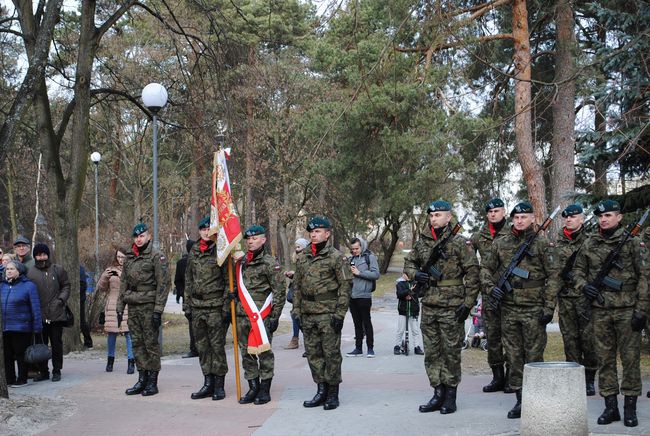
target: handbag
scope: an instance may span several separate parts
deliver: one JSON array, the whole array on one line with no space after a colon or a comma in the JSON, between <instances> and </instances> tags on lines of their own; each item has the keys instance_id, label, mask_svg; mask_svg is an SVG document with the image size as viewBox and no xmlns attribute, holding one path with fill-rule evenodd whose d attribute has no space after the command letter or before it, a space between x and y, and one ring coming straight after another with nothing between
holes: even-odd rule
<instances>
[{"instance_id":1,"label":"handbag","mask_svg":"<svg viewBox=\"0 0 650 436\"><path fill-rule=\"evenodd\" d=\"M34 343L36 344L29 345L25 351L24 355L24 359L26 363L31 364L38 364L46 362L51 358L51 352L50 348L46 345L42 343Z\"/></svg>"},{"instance_id":2,"label":"handbag","mask_svg":"<svg viewBox=\"0 0 650 436\"><path fill-rule=\"evenodd\" d=\"M288 291L286 297L287 302L292 303L293 303L293 299L294 293L293 286L291 283L288 288Z\"/></svg>"},{"instance_id":3,"label":"handbag","mask_svg":"<svg viewBox=\"0 0 650 436\"><path fill-rule=\"evenodd\" d=\"M68 328L73 326L74 324L74 316L71 310L67 304L65 306L65 319L63 322L63 327L67 327Z\"/></svg>"}]
</instances>

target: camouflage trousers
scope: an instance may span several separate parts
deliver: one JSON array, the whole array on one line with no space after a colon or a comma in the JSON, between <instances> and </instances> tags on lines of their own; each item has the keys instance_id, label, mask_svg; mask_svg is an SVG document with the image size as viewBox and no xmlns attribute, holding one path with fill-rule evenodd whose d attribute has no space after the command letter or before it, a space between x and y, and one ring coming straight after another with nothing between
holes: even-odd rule
<instances>
[{"instance_id":1,"label":"camouflage trousers","mask_svg":"<svg viewBox=\"0 0 650 436\"><path fill-rule=\"evenodd\" d=\"M146 304L129 304L128 311L129 309L128 325L132 340L132 346L135 359L138 370L160 371L161 367L161 348L158 341L159 329L154 329L152 323L152 317L154 310L154 303L148 303Z\"/></svg>"},{"instance_id":2,"label":"camouflage trousers","mask_svg":"<svg viewBox=\"0 0 650 436\"><path fill-rule=\"evenodd\" d=\"M487 361L490 366L503 366L506 361L502 343L501 316L501 312L500 308L494 309L490 307L488 294L484 294L482 297L482 309L481 314L485 327L485 332L487 336Z\"/></svg>"},{"instance_id":3,"label":"camouflage trousers","mask_svg":"<svg viewBox=\"0 0 650 436\"><path fill-rule=\"evenodd\" d=\"M512 389L517 390L522 389L524 364L532 362L542 362L547 341L546 327L538 321L543 309L542 306L518 306L502 304L502 326L503 344L510 368L510 377L509 384Z\"/></svg>"},{"instance_id":4,"label":"camouflage trousers","mask_svg":"<svg viewBox=\"0 0 650 436\"><path fill-rule=\"evenodd\" d=\"M455 387L461 382L461 353L464 334L464 323L457 322L455 318L455 309L451 308L430 307L422 305L421 328L425 353L424 363L426 372L432 387L442 384L448 386Z\"/></svg>"},{"instance_id":5,"label":"camouflage trousers","mask_svg":"<svg viewBox=\"0 0 650 436\"><path fill-rule=\"evenodd\" d=\"M272 350L266 351L258 355L253 355L248 353L248 336L251 329L251 325L248 317L237 316L237 331L239 346L242 357L242 366L244 370L244 379L249 380L258 378L261 380L271 379L274 374L274 355ZM272 343L272 335L269 329L269 317L264 319L264 324L267 332L269 343Z\"/></svg>"},{"instance_id":6,"label":"camouflage trousers","mask_svg":"<svg viewBox=\"0 0 650 436\"><path fill-rule=\"evenodd\" d=\"M203 375L208 375L210 374L222 376L226 374L228 370L225 348L225 339L227 328L222 325L222 306L210 308L192 308L192 327L194 335L196 347L199 355L199 360Z\"/></svg>"},{"instance_id":7,"label":"camouflage trousers","mask_svg":"<svg viewBox=\"0 0 650 436\"><path fill-rule=\"evenodd\" d=\"M634 308L598 308L594 307L592 315L595 348L599 361L598 385L601 396L617 395L619 391L616 356L617 358L617 350L621 360L623 373L620 389L620 393L627 396L640 396L642 387L640 372L640 351L641 333L632 331L631 321Z\"/></svg>"},{"instance_id":8,"label":"camouflage trousers","mask_svg":"<svg viewBox=\"0 0 650 436\"><path fill-rule=\"evenodd\" d=\"M593 322L585 323L580 314L583 310L585 299L578 297L558 297L559 325L563 340L565 356L566 360L570 362L576 362L584 366L586 370L596 371L598 366L597 356L594 348L593 339Z\"/></svg>"},{"instance_id":9,"label":"camouflage trousers","mask_svg":"<svg viewBox=\"0 0 650 436\"><path fill-rule=\"evenodd\" d=\"M340 349L341 343L341 334L334 332L330 324L332 315L328 314L317 314L307 315L301 316L301 328L303 332L305 349L313 380L316 383L327 383L333 385L339 385L342 381L341 373L342 357Z\"/></svg>"}]
</instances>

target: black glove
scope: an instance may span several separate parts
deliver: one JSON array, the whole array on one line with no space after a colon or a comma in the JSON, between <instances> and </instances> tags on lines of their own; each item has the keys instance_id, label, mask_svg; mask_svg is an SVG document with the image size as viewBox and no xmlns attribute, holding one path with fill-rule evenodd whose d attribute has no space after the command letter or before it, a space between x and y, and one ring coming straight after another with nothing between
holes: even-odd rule
<instances>
[{"instance_id":1,"label":"black glove","mask_svg":"<svg viewBox=\"0 0 650 436\"><path fill-rule=\"evenodd\" d=\"M99 325L105 325L105 313L103 312L102 311L99 315Z\"/></svg>"},{"instance_id":2,"label":"black glove","mask_svg":"<svg viewBox=\"0 0 650 436\"><path fill-rule=\"evenodd\" d=\"M598 289L595 286L588 284L583 287L583 292L586 297L590 300L594 300L598 298L599 293Z\"/></svg>"},{"instance_id":3,"label":"black glove","mask_svg":"<svg viewBox=\"0 0 650 436\"><path fill-rule=\"evenodd\" d=\"M647 316L639 313L635 311L632 316L631 323L632 330L636 332L640 332L643 328L645 328L647 320Z\"/></svg>"},{"instance_id":4,"label":"black glove","mask_svg":"<svg viewBox=\"0 0 650 436\"><path fill-rule=\"evenodd\" d=\"M467 318L470 312L470 308L468 308L464 303L460 305L459 305L455 311L455 318L458 323L463 323Z\"/></svg>"},{"instance_id":5,"label":"black glove","mask_svg":"<svg viewBox=\"0 0 650 436\"><path fill-rule=\"evenodd\" d=\"M184 315L188 321L189 322L193 321L192 320L192 312L190 311L185 311Z\"/></svg>"},{"instance_id":6,"label":"black glove","mask_svg":"<svg viewBox=\"0 0 650 436\"><path fill-rule=\"evenodd\" d=\"M117 312L117 322L118 328L120 328L123 320L123 314L121 312Z\"/></svg>"},{"instance_id":7,"label":"black glove","mask_svg":"<svg viewBox=\"0 0 650 436\"><path fill-rule=\"evenodd\" d=\"M274 333L277 329L279 325L279 320L275 319L270 319L269 322L269 329L271 333Z\"/></svg>"},{"instance_id":8,"label":"black glove","mask_svg":"<svg viewBox=\"0 0 650 436\"><path fill-rule=\"evenodd\" d=\"M231 314L229 311L225 311L223 312L222 313L222 326L226 329L231 322Z\"/></svg>"},{"instance_id":9,"label":"black glove","mask_svg":"<svg viewBox=\"0 0 650 436\"><path fill-rule=\"evenodd\" d=\"M544 314L544 312L543 312L539 315L538 320L540 323L541 324L545 326L552 321L553 317L553 314Z\"/></svg>"},{"instance_id":10,"label":"black glove","mask_svg":"<svg viewBox=\"0 0 650 436\"><path fill-rule=\"evenodd\" d=\"M158 312L153 312L152 317L152 327L157 330L158 329L159 329L162 323L162 314Z\"/></svg>"},{"instance_id":11,"label":"black glove","mask_svg":"<svg viewBox=\"0 0 650 436\"><path fill-rule=\"evenodd\" d=\"M335 333L339 334L342 330L344 322L344 320L336 317L332 317L331 320L330 324Z\"/></svg>"},{"instance_id":12,"label":"black glove","mask_svg":"<svg viewBox=\"0 0 650 436\"><path fill-rule=\"evenodd\" d=\"M501 289L495 286L492 290L491 292L491 296L494 300L499 301L501 301L505 295L504 291Z\"/></svg>"},{"instance_id":13,"label":"black glove","mask_svg":"<svg viewBox=\"0 0 650 436\"><path fill-rule=\"evenodd\" d=\"M419 284L424 285L428 285L430 276L427 273L419 271L415 273L415 281Z\"/></svg>"}]
</instances>

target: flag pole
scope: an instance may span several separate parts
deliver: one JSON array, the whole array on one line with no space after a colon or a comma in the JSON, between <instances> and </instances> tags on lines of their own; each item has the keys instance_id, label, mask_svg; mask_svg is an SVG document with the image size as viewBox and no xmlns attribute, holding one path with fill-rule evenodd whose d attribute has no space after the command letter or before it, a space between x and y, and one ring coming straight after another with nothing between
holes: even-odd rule
<instances>
[{"instance_id":1,"label":"flag pole","mask_svg":"<svg viewBox=\"0 0 650 436\"><path fill-rule=\"evenodd\" d=\"M227 259L228 265L228 270L230 299L230 305L233 343L234 347L233 352L236 380L236 385L237 399L241 398L241 385L240 376L239 355L237 331L234 286L234 280L232 256L230 254Z\"/></svg>"}]
</instances>

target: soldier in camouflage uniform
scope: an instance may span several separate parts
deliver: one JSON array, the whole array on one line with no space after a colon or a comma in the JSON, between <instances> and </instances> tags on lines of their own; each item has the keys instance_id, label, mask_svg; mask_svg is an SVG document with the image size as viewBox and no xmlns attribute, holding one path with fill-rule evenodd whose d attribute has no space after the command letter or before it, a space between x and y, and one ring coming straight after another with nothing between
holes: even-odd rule
<instances>
[{"instance_id":1,"label":"soldier in camouflage uniform","mask_svg":"<svg viewBox=\"0 0 650 436\"><path fill-rule=\"evenodd\" d=\"M126 390L127 395L141 394L145 397L159 393L157 385L160 368L161 349L158 341L159 331L162 321L162 315L167 298L168 290L168 271L166 258L159 250L154 249L146 224L140 223L133 228L134 243L126 255L121 277L120 290L116 309L118 320L118 328L121 323L125 306L128 305L129 311L128 323L132 338L132 345L139 375L138 380L132 388Z\"/></svg>"},{"instance_id":2,"label":"soldier in camouflage uniform","mask_svg":"<svg viewBox=\"0 0 650 436\"><path fill-rule=\"evenodd\" d=\"M573 204L564 209L562 216L565 220L565 225L558 235L556 252L562 287L558 295L559 325L563 340L566 360L572 362L577 362L585 367L586 393L589 397L595 395L594 380L598 365L597 358L593 344L593 330L591 322L585 323L581 315L586 302L581 288L576 287L573 278L573 269L577 255L582 248L587 236L584 226L585 217L581 205Z\"/></svg>"},{"instance_id":3,"label":"soldier in camouflage uniform","mask_svg":"<svg viewBox=\"0 0 650 436\"><path fill-rule=\"evenodd\" d=\"M417 281L418 293L421 297L421 326L425 355L425 369L431 385L434 389L434 395L427 404L419 406L419 411L424 413L440 410L440 414L450 414L457 410L456 401L457 387L461 380L461 353L464 334L464 323L475 301L479 291L479 265L471 242L458 235L452 236L444 249L445 256L433 266L442 274L440 281L423 270L434 248L451 234L451 205L445 201L433 201L428 208L428 225L405 260L403 274L410 280Z\"/></svg>"},{"instance_id":4,"label":"soldier in camouflage uniform","mask_svg":"<svg viewBox=\"0 0 650 436\"><path fill-rule=\"evenodd\" d=\"M529 273L528 279L516 276L509 281L514 291L509 294L494 286L500 275L510 262L518 248L531 236L535 233L533 208L529 203L523 202L516 205L510 214L513 223L510 230L494 242L481 265L481 281L483 289L488 295L487 305L501 300L503 342L507 358L510 364L510 387L515 390L517 401L514 407L508 413L508 418L512 419L521 417L521 394L524 363L543 361L543 355L547 340L546 326L552 319L560 284L556 276L557 271L553 258L553 245L542 235L538 235L518 266L522 269L521 276L525 270Z\"/></svg>"},{"instance_id":5,"label":"soldier in camouflage uniform","mask_svg":"<svg viewBox=\"0 0 650 436\"><path fill-rule=\"evenodd\" d=\"M225 350L225 338L230 318L227 301L228 290L226 283L228 275L225 266L220 267L217 263L217 255L216 244L209 238L210 218L206 216L199 224L200 240L192 246L189 253L185 278L185 291L183 301L183 310L191 322L202 372L204 376L204 384L198 391L191 394L191 399L199 399L211 396L213 400L220 400L225 398L224 379L228 369Z\"/></svg>"},{"instance_id":6,"label":"soldier in camouflage uniform","mask_svg":"<svg viewBox=\"0 0 650 436\"><path fill-rule=\"evenodd\" d=\"M487 339L487 360L493 372L493 378L489 384L483 387L483 392L494 392L503 391L510 394L514 392L509 386L508 380L509 376L509 370L503 350L501 326L501 312L499 308L495 309L487 303L488 297L486 293L482 291L482 319L485 324ZM504 202L499 198L493 198L485 206L487 221L478 232L474 233L470 239L473 247L481 259L485 258L494 240L503 234L502 230L506 223ZM506 364L506 369L504 372L504 364Z\"/></svg>"},{"instance_id":7,"label":"soldier in camouflage uniform","mask_svg":"<svg viewBox=\"0 0 650 436\"><path fill-rule=\"evenodd\" d=\"M248 250L244 260L240 259L244 284L257 308L261 311L266 299L272 294L272 304L270 312L264 319L264 324L270 344L272 340L272 334L277 330L280 318L285 301L285 288L284 275L277 260L273 256L264 253L264 245L266 241L264 226L252 225L245 231L244 236ZM240 291L237 307L237 332L242 358L242 365L244 369L244 376L249 385L249 391L239 400L240 404L254 403L258 405L267 403L271 400L270 389L274 371L274 355L270 347L259 354L250 354L248 347L248 339L251 332L251 322L242 304Z\"/></svg>"},{"instance_id":8,"label":"soldier in camouflage uniform","mask_svg":"<svg viewBox=\"0 0 650 436\"><path fill-rule=\"evenodd\" d=\"M643 239L646 250L646 263L650 263L650 252L647 247L650 246L650 226L645 229L643 235ZM646 268L646 280L648 283L648 288L649 288L648 292L650 295L650 268ZM646 324L646 335L650 334L650 319ZM650 304L646 309L644 313L649 314L650 312ZM647 392L647 397L650 398L650 391Z\"/></svg>"},{"instance_id":9,"label":"soldier in camouflage uniform","mask_svg":"<svg viewBox=\"0 0 650 436\"><path fill-rule=\"evenodd\" d=\"M608 278L621 281L620 289L616 290L603 286L600 290L591 284L597 275L609 253L615 248L624 236L625 229L621 224L623 216L619 203L611 200L604 200L596 207L594 214L598 216L599 230L588 238L578 255L574 271L575 284L592 303L591 321L593 325L595 349L599 359L599 394L604 397L606 408L598 419L598 424L606 424L620 420L617 398L619 391L625 396L624 405L624 425L632 427L638 425L636 413L636 402L642 388L640 373L640 351L641 331L646 324L648 306L648 284L644 270L648 268L644 243L637 237L629 237L616 261L617 265L610 270ZM617 349L619 351L623 372L622 381L619 388L616 358ZM599 294L604 299L603 304L598 302Z\"/></svg>"},{"instance_id":10,"label":"soldier in camouflage uniform","mask_svg":"<svg viewBox=\"0 0 650 436\"><path fill-rule=\"evenodd\" d=\"M332 231L331 225L328 219L323 217L312 217L307 226L311 242L298 257L294 279L294 297L292 315L298 320L303 332L305 349L313 380L317 385L317 392L313 399L304 402L303 406L308 408L322 405L326 411L339 407L339 385L342 381L341 374L342 355L340 350L341 340L341 333L351 294L352 275L349 263L343 255L328 242Z\"/></svg>"}]
</instances>

